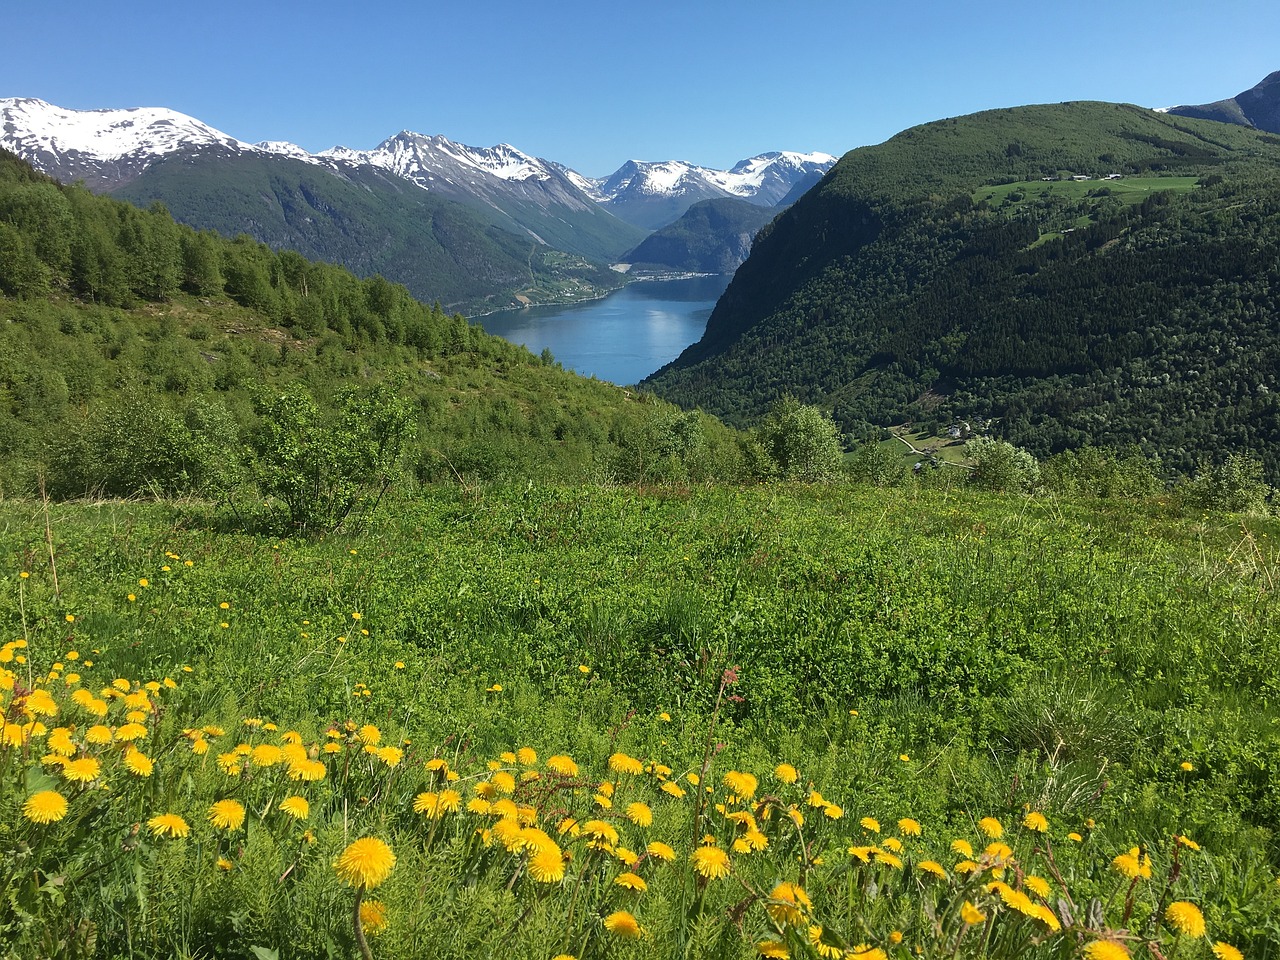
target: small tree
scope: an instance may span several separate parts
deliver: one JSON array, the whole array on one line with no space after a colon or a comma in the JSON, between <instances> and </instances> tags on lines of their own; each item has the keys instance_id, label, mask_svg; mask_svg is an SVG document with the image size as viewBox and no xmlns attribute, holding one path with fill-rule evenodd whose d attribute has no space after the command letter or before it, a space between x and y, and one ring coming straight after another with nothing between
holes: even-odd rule
<instances>
[{"instance_id":1,"label":"small tree","mask_svg":"<svg viewBox=\"0 0 1280 960\"><path fill-rule=\"evenodd\" d=\"M785 479L815 482L831 479L840 469L843 458L839 429L831 419L815 407L804 405L791 396L777 402L756 431L759 441L775 467L777 476Z\"/></svg>"},{"instance_id":2,"label":"small tree","mask_svg":"<svg viewBox=\"0 0 1280 960\"><path fill-rule=\"evenodd\" d=\"M966 452L974 461L974 468L970 481L989 490L1029 492L1038 482L1040 475L1039 464L1029 452L1004 441L986 437L978 437L966 443Z\"/></svg>"},{"instance_id":3,"label":"small tree","mask_svg":"<svg viewBox=\"0 0 1280 960\"><path fill-rule=\"evenodd\" d=\"M402 448L413 438L414 420L411 404L384 384L367 391L352 391L342 396L336 416L325 417L309 395L299 390L276 396L259 405L260 423L254 438L257 481L264 494L278 498L286 508L292 526L308 531L337 529L358 506L372 510L393 480Z\"/></svg>"}]
</instances>

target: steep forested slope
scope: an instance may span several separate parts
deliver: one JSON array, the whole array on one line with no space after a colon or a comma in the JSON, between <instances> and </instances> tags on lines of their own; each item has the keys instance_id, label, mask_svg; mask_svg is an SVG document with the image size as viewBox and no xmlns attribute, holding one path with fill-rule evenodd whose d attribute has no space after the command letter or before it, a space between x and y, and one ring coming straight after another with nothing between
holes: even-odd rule
<instances>
[{"instance_id":1,"label":"steep forested slope","mask_svg":"<svg viewBox=\"0 0 1280 960\"><path fill-rule=\"evenodd\" d=\"M1273 392L1280 387L1280 139L1241 128L1178 118L1126 105L1078 103L994 111L915 127L878 146L851 151L821 184L765 229L714 312L703 339L650 379L652 388L665 397L747 423L785 393L828 406L846 430L856 434L890 422L979 416L999 418L1006 437L1042 453L1082 444L1137 444L1183 468L1223 450L1248 448L1262 454L1273 476L1280 470L1280 416Z\"/></svg>"},{"instance_id":2,"label":"steep forested slope","mask_svg":"<svg viewBox=\"0 0 1280 960\"><path fill-rule=\"evenodd\" d=\"M297 250L307 257L342 264L362 277L380 273L406 285L418 299L441 301L447 308L473 314L512 305L517 293L535 301L588 297L620 285L616 272L513 232L496 212L488 216L374 167L346 167L341 175L326 168L283 157L207 152L195 157L181 154L162 158L113 195L143 206L161 200L179 221L228 236L244 233L277 249Z\"/></svg>"}]
</instances>

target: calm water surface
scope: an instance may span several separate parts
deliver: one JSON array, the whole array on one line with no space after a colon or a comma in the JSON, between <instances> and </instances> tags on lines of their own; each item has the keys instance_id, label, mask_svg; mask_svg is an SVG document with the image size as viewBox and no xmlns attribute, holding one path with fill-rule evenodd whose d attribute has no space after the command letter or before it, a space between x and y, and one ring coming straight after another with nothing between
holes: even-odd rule
<instances>
[{"instance_id":1,"label":"calm water surface","mask_svg":"<svg viewBox=\"0 0 1280 960\"><path fill-rule=\"evenodd\" d=\"M677 280L635 282L600 300L573 305L541 306L496 313L477 319L486 331L523 345L537 355L546 347L566 369L623 385L636 383L679 355L684 348L701 338L714 304L730 282L728 275Z\"/></svg>"}]
</instances>

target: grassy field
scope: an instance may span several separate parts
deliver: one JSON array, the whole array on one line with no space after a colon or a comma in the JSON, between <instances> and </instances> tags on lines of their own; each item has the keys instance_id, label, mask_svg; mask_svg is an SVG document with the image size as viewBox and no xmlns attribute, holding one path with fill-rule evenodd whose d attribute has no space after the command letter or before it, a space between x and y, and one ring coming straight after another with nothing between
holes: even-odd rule
<instances>
[{"instance_id":1,"label":"grassy field","mask_svg":"<svg viewBox=\"0 0 1280 960\"><path fill-rule=\"evenodd\" d=\"M1124 177L1115 180L1061 181L1022 181L1005 184L985 186L973 193L974 202L986 202L995 207L1008 203L1014 206L1052 198L1059 198L1074 202L1107 196L1117 197L1127 203L1138 203L1154 192L1170 190L1182 193L1196 188L1199 178L1190 176Z\"/></svg>"},{"instance_id":2,"label":"grassy field","mask_svg":"<svg viewBox=\"0 0 1280 960\"><path fill-rule=\"evenodd\" d=\"M0 503L0 588L5 595L0 772L0 940L5 957L612 957L885 956L1206 957L1219 940L1261 959L1280 951L1277 825L1280 523L1179 513L1170 503L1036 500L951 490L768 486L654 489L533 486L432 491L388 505L361 536L289 541L228 531L201 505L118 503L58 506Z\"/></svg>"}]
</instances>

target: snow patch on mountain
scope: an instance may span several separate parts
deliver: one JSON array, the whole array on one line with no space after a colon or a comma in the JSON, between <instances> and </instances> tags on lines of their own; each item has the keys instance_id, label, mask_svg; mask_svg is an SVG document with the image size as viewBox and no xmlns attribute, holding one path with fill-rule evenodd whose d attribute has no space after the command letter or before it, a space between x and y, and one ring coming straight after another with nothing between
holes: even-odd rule
<instances>
[{"instance_id":1,"label":"snow patch on mountain","mask_svg":"<svg viewBox=\"0 0 1280 960\"><path fill-rule=\"evenodd\" d=\"M187 115L164 108L109 109L82 111L61 108L35 98L0 99L0 139L10 150L12 143L30 151L44 151L55 155L76 152L111 161L142 153L158 156L194 145L216 145L238 151L252 147Z\"/></svg>"}]
</instances>

